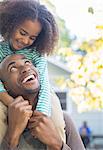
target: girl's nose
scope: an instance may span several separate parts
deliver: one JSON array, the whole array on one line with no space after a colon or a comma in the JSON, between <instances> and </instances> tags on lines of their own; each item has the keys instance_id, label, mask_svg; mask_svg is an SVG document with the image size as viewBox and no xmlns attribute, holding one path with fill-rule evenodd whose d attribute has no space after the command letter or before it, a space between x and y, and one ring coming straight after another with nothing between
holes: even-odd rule
<instances>
[{"instance_id":1,"label":"girl's nose","mask_svg":"<svg viewBox=\"0 0 103 150\"><path fill-rule=\"evenodd\" d=\"M29 45L29 38L27 37L26 36L23 40L23 44L25 45Z\"/></svg>"}]
</instances>

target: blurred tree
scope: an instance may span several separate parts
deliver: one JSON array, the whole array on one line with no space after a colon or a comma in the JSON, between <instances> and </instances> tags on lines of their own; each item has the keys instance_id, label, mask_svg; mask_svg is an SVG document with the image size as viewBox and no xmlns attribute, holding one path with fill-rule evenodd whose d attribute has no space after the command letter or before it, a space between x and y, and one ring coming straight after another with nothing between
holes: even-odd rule
<instances>
[{"instance_id":1,"label":"blurred tree","mask_svg":"<svg viewBox=\"0 0 103 150\"><path fill-rule=\"evenodd\" d=\"M57 17L57 21L59 28L60 37L59 38L59 48L62 47L69 47L72 41L70 36L69 31L66 26L65 23L65 21L59 17Z\"/></svg>"},{"instance_id":2,"label":"blurred tree","mask_svg":"<svg viewBox=\"0 0 103 150\"><path fill-rule=\"evenodd\" d=\"M89 13L94 14L94 10L93 7L89 7L88 10Z\"/></svg>"},{"instance_id":3,"label":"blurred tree","mask_svg":"<svg viewBox=\"0 0 103 150\"><path fill-rule=\"evenodd\" d=\"M57 21L57 22L59 29L59 39L58 48L65 47L69 47L71 43L72 40L71 39L69 31L66 26L65 23L65 21L61 18L60 18L56 12L56 8L55 7L50 0L39 0L39 1L47 6L52 12L54 14Z\"/></svg>"},{"instance_id":4,"label":"blurred tree","mask_svg":"<svg viewBox=\"0 0 103 150\"><path fill-rule=\"evenodd\" d=\"M83 50L88 51L86 52L91 52L96 51L102 49L103 49L103 37L101 37L97 39L93 39L88 41L83 41L81 44L80 49Z\"/></svg>"}]
</instances>

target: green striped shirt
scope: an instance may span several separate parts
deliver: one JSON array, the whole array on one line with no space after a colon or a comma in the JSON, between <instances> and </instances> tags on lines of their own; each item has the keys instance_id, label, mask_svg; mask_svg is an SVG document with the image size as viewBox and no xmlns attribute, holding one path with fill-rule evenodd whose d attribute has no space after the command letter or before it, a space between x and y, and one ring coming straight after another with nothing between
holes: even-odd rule
<instances>
[{"instance_id":1,"label":"green striped shirt","mask_svg":"<svg viewBox=\"0 0 103 150\"><path fill-rule=\"evenodd\" d=\"M11 50L9 46L8 42L1 42L0 45L0 62L7 56L13 54L21 54L25 55L27 59L31 60L34 65L38 70L40 79L40 89L39 93L38 102L36 107L36 111L37 110L43 113L48 116L52 115L51 114L51 107L50 92L49 81L48 77L47 62L46 58L38 53L35 49L31 50L32 49L26 49L14 51ZM1 81L0 84L0 92L1 92L5 91L4 87Z\"/></svg>"}]
</instances>

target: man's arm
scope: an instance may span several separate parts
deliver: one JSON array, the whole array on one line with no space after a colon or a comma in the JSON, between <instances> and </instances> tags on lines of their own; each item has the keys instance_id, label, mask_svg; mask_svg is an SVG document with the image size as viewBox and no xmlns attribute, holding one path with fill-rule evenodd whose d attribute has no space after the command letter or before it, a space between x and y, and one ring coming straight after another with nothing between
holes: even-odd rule
<instances>
[{"instance_id":1,"label":"man's arm","mask_svg":"<svg viewBox=\"0 0 103 150\"><path fill-rule=\"evenodd\" d=\"M42 113L38 111L34 111L32 116L29 121L28 125L28 129L29 128L32 135L33 136L35 137L33 138L38 138L40 141L48 146L49 150L61 150L62 144L62 140L59 135L56 129L52 120L48 117Z\"/></svg>"},{"instance_id":2,"label":"man's arm","mask_svg":"<svg viewBox=\"0 0 103 150\"><path fill-rule=\"evenodd\" d=\"M66 142L67 140L66 144L62 142L62 140L57 131L51 119L47 117L41 113L36 111L34 111L33 115L30 119L29 121L28 128L29 128L32 135L37 138L42 142L48 146L50 150L85 150L84 146L83 145L79 135L75 128L75 127L72 121L67 114L64 114L64 118L66 125L66 133L67 137Z\"/></svg>"},{"instance_id":3,"label":"man's arm","mask_svg":"<svg viewBox=\"0 0 103 150\"><path fill-rule=\"evenodd\" d=\"M68 147L69 145L70 149L71 150L85 150L85 149L82 142L79 134L75 127L75 126L72 120L67 113L64 113L64 118L66 125L66 135L67 139L65 140L67 140L66 144L63 145L63 149L61 150L69 150Z\"/></svg>"},{"instance_id":4,"label":"man's arm","mask_svg":"<svg viewBox=\"0 0 103 150\"><path fill-rule=\"evenodd\" d=\"M56 129L54 124L52 120L41 113L36 111L34 111L33 115L30 119L29 121L28 128L29 128L32 135L36 138L37 138L42 142L47 145L50 150L71 150L71 147L70 149L69 145L63 143L63 142L61 138L58 133L57 129Z\"/></svg>"},{"instance_id":5,"label":"man's arm","mask_svg":"<svg viewBox=\"0 0 103 150\"><path fill-rule=\"evenodd\" d=\"M4 138L1 145L0 146L0 150L19 150L19 147L18 146L14 148L11 148L9 144L8 143L5 138Z\"/></svg>"}]
</instances>

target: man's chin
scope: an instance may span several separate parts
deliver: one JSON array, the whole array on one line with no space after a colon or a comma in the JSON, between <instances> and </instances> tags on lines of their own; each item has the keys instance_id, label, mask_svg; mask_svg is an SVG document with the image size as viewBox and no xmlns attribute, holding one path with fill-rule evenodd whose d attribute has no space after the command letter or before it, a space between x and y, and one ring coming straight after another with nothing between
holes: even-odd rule
<instances>
[{"instance_id":1,"label":"man's chin","mask_svg":"<svg viewBox=\"0 0 103 150\"><path fill-rule=\"evenodd\" d=\"M26 93L27 94L31 94L38 93L40 89L40 87L36 88L35 89L33 88L29 89L31 88L27 88L25 89Z\"/></svg>"}]
</instances>

